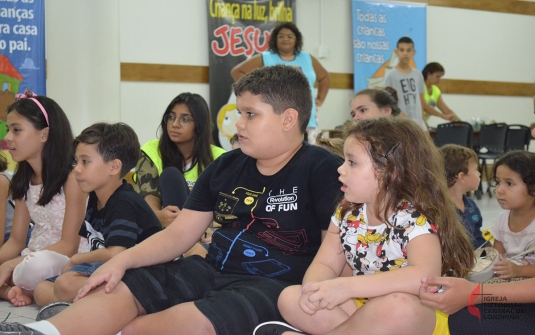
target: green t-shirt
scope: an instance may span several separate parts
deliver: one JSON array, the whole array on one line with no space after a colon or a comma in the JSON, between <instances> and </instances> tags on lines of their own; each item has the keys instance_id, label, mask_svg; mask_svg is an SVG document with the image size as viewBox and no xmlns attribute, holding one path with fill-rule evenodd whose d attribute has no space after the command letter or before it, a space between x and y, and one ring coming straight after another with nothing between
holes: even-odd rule
<instances>
[{"instance_id":1,"label":"green t-shirt","mask_svg":"<svg viewBox=\"0 0 535 335\"><path fill-rule=\"evenodd\" d=\"M428 104L434 108L436 108L438 103L439 98L441 94L440 90L436 85L432 85L431 91L430 95L427 88L426 87L424 94L424 98L427 104ZM430 116L431 115L427 114L424 110L424 115L426 120L428 120Z\"/></svg>"}]
</instances>

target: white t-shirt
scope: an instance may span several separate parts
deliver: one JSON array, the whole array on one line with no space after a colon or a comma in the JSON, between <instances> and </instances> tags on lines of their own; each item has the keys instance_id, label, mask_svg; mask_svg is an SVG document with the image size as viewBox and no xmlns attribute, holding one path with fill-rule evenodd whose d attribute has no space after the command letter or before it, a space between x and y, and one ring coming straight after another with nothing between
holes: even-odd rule
<instances>
[{"instance_id":1,"label":"white t-shirt","mask_svg":"<svg viewBox=\"0 0 535 335\"><path fill-rule=\"evenodd\" d=\"M535 247L535 220L530 223L525 229L519 232L512 232L509 227L509 218L510 210L500 213L495 223L491 228L491 232L495 239L502 243L506 251L504 257L509 258L513 257L531 248ZM523 256L516 260L512 261L519 265L524 265L535 264L535 252Z\"/></svg>"},{"instance_id":2,"label":"white t-shirt","mask_svg":"<svg viewBox=\"0 0 535 335\"><path fill-rule=\"evenodd\" d=\"M404 201L397 206L396 210L388 220L390 225L383 223L377 226L367 226L368 219L366 213L366 203L361 208L345 214L342 220L339 206L330 220L340 229L341 243L348 263L353 270L353 275L373 274L378 272L389 271L408 265L406 250L407 244L414 238L423 234L436 233L437 231L434 224L428 221L426 217L420 213L408 202Z\"/></svg>"}]
</instances>

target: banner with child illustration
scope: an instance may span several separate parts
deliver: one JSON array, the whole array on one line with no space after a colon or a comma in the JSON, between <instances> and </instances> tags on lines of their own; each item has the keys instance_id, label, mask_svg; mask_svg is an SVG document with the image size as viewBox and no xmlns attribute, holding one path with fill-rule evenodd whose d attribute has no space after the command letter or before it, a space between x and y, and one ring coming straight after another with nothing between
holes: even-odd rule
<instances>
[{"instance_id":1,"label":"banner with child illustration","mask_svg":"<svg viewBox=\"0 0 535 335\"><path fill-rule=\"evenodd\" d=\"M394 52L398 40L405 36L409 37L414 41L416 53L411 67L422 70L426 63L426 5L414 4L403 4L371 2L352 0L352 9L353 50L354 70L354 92L367 88L384 86L384 78L388 72L397 65L398 59Z\"/></svg>"},{"instance_id":2,"label":"banner with child illustration","mask_svg":"<svg viewBox=\"0 0 535 335\"><path fill-rule=\"evenodd\" d=\"M0 141L6 134L5 120L6 116L6 107L14 102L15 94L23 92L28 88L39 95L46 95L45 54L44 1L36 0L21 0L19 1L0 1Z\"/></svg>"},{"instance_id":3,"label":"banner with child illustration","mask_svg":"<svg viewBox=\"0 0 535 335\"><path fill-rule=\"evenodd\" d=\"M207 0L208 8L209 72L210 98L210 109L214 128L213 137L215 142L227 150L231 150L230 139L236 132L235 122L238 116L235 104L235 97L231 92L233 81L230 72L235 65L256 54L267 51L270 32L279 22L295 22L295 0Z\"/></svg>"}]
</instances>

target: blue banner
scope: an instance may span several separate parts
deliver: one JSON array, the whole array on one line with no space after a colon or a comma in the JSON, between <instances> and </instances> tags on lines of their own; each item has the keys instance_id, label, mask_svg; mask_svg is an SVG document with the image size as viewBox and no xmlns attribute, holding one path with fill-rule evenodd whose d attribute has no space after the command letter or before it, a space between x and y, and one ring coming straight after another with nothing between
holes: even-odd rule
<instances>
[{"instance_id":1,"label":"blue banner","mask_svg":"<svg viewBox=\"0 0 535 335\"><path fill-rule=\"evenodd\" d=\"M14 93L21 93L27 88L39 95L46 95L45 52L44 9L44 0L11 0L9 1L0 1L0 91L8 91Z\"/></svg>"},{"instance_id":2,"label":"blue banner","mask_svg":"<svg viewBox=\"0 0 535 335\"><path fill-rule=\"evenodd\" d=\"M405 36L409 37L414 41L416 53L411 67L422 70L426 63L426 5L369 2L353 0L352 7L354 78L354 92L367 88L384 86L384 78L387 72L398 64L398 59L394 52L398 40Z\"/></svg>"}]
</instances>

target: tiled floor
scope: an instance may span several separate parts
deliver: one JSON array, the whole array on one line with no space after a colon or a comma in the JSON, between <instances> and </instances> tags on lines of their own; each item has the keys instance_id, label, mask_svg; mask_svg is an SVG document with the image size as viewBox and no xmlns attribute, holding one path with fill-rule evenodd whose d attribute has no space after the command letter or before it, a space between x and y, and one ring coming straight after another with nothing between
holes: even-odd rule
<instances>
[{"instance_id":1,"label":"tiled floor","mask_svg":"<svg viewBox=\"0 0 535 335\"><path fill-rule=\"evenodd\" d=\"M26 323L32 322L35 318L39 309L35 304L24 307L15 307L10 303L6 301L0 301L0 321L8 317L7 321L13 322ZM491 198L485 193L481 200L474 199L482 212L483 220L483 229L489 228L494 222L498 215L502 210L496 201L494 196Z\"/></svg>"}]
</instances>

